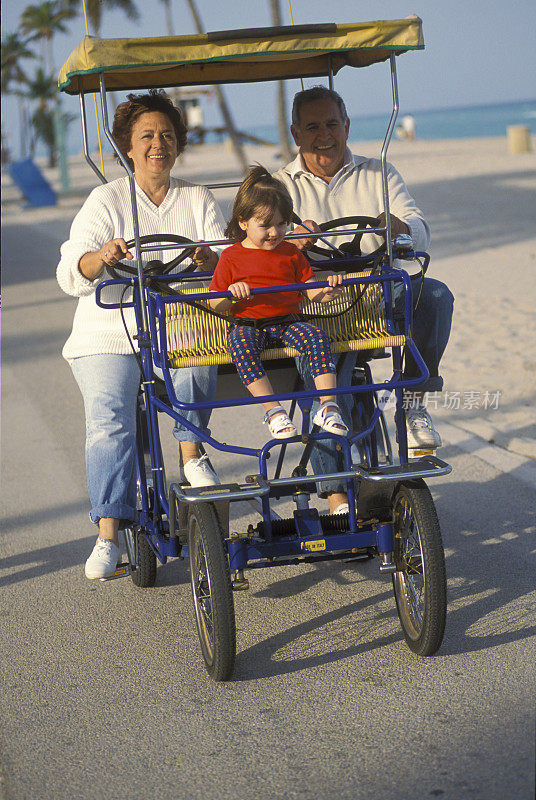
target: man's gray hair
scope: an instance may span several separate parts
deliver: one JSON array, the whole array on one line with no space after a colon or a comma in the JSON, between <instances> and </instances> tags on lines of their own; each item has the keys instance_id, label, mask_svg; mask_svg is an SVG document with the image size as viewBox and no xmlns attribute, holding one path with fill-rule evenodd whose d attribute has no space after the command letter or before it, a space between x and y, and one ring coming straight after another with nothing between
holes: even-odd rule
<instances>
[{"instance_id":1,"label":"man's gray hair","mask_svg":"<svg viewBox=\"0 0 536 800\"><path fill-rule=\"evenodd\" d=\"M301 109L303 105L320 100L332 100L338 107L344 122L348 117L344 102L338 93L331 89L319 85L297 93L294 98L292 112L292 124L299 128Z\"/></svg>"}]
</instances>

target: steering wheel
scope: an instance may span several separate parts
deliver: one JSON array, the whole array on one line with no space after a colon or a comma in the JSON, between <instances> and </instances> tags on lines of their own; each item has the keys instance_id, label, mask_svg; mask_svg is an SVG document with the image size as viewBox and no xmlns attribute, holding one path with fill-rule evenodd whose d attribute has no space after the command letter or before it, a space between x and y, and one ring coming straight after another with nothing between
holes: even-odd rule
<instances>
[{"instance_id":1,"label":"steering wheel","mask_svg":"<svg viewBox=\"0 0 536 800\"><path fill-rule=\"evenodd\" d=\"M149 276L156 276L169 273L179 264L187 258L192 256L197 246L192 240L179 235L169 234L153 234L140 237L140 245L166 242L180 244L190 244L194 246L183 249L179 255L170 261L166 263L158 259L151 260L143 264L143 274ZM137 275L137 268L128 263L119 262L112 268L108 267L109 271L113 274L113 270L121 271L128 274ZM182 272L191 272L196 269L196 265L192 263ZM129 249L135 246L135 240L131 239L125 243Z\"/></svg>"},{"instance_id":2,"label":"steering wheel","mask_svg":"<svg viewBox=\"0 0 536 800\"><path fill-rule=\"evenodd\" d=\"M347 216L322 223L319 227L322 232L338 228L344 225L350 225L367 228L374 228L378 227L378 219L366 216ZM337 249L345 255L354 256L361 256L361 240L364 233L356 233L351 241L337 245ZM308 252L312 252L322 256L327 256L332 257L335 251L330 248L320 246L316 244L308 248ZM385 243L384 243L374 251L366 254L371 260L381 253L385 251ZM292 220L298 224L303 224L295 214Z\"/></svg>"}]
</instances>

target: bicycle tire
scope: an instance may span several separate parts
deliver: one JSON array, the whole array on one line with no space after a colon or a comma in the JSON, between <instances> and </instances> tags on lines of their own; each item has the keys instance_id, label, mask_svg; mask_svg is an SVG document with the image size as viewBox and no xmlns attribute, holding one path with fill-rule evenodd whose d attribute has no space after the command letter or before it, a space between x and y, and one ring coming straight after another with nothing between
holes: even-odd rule
<instances>
[{"instance_id":1,"label":"bicycle tire","mask_svg":"<svg viewBox=\"0 0 536 800\"><path fill-rule=\"evenodd\" d=\"M141 529L130 529L125 530L125 535L129 536L132 552L136 555L138 564L136 569L131 572L131 577L133 584L140 588L149 588L154 587L156 581L157 567L156 557Z\"/></svg>"},{"instance_id":2,"label":"bicycle tire","mask_svg":"<svg viewBox=\"0 0 536 800\"><path fill-rule=\"evenodd\" d=\"M229 564L224 545L224 538L215 508L212 504L204 503L191 506L188 521L188 545L191 585L196 624L203 658L208 673L216 681L226 681L232 676L236 652L236 627Z\"/></svg>"},{"instance_id":3,"label":"bicycle tire","mask_svg":"<svg viewBox=\"0 0 536 800\"><path fill-rule=\"evenodd\" d=\"M430 656L436 653L442 643L446 621L446 575L444 553L439 523L434 503L429 490L423 480L403 481L399 486L394 498L395 556L397 570L392 577L397 611L407 644L412 651L421 656Z\"/></svg>"}]
</instances>

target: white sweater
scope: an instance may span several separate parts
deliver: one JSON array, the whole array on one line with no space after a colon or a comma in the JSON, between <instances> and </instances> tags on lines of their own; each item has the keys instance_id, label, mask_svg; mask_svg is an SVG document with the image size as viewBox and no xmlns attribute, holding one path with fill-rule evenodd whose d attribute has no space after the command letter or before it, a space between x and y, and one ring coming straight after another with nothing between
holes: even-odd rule
<instances>
[{"instance_id":1,"label":"white sweater","mask_svg":"<svg viewBox=\"0 0 536 800\"><path fill-rule=\"evenodd\" d=\"M367 216L375 218L384 210L380 160L353 155L347 147L345 162L337 174L328 183L306 170L299 153L294 161L273 175L287 187L293 201L295 213L302 219L311 219L318 224L346 216ZM408 224L415 250L427 250L430 240L429 226L408 191L400 173L389 163L387 169L390 213ZM361 244L363 253L371 252L381 245L382 239L372 234L363 236ZM335 244L343 242L341 238L329 238Z\"/></svg>"},{"instance_id":2,"label":"white sweater","mask_svg":"<svg viewBox=\"0 0 536 800\"><path fill-rule=\"evenodd\" d=\"M125 333L119 310L102 310L95 302L95 289L98 283L108 277L105 270L96 280L90 281L83 276L78 268L79 260L85 253L95 251L112 238L122 237L127 241L134 237L128 177L123 177L93 189L72 223L69 240L62 245L57 277L60 287L68 294L79 298L71 333L63 349L63 356L67 359L88 355L109 353L128 354L132 352ZM212 194L205 188L172 177L169 190L161 206L155 206L136 183L137 201L140 235L172 233L184 236L194 241L220 240L224 238L224 220ZM102 293L102 299L107 302L119 302L124 286L109 286ZM145 259L161 259L167 262L179 254L180 249L148 252ZM125 309L124 314L131 337L137 332L133 309ZM133 292L128 288L123 299L129 302ZM178 272L189 263L187 259L178 266ZM126 263L136 267L136 259Z\"/></svg>"}]
</instances>

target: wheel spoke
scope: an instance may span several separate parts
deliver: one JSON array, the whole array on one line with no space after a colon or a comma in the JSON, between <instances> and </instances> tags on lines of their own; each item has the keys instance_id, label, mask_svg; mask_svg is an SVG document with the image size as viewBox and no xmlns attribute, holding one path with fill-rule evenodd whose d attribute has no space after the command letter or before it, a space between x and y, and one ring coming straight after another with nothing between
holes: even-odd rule
<instances>
[{"instance_id":1,"label":"wheel spoke","mask_svg":"<svg viewBox=\"0 0 536 800\"><path fill-rule=\"evenodd\" d=\"M422 610L423 606L422 597L422 592L418 592L412 579L408 578L405 582L405 592L408 604L413 613L414 620L416 621L416 628L420 628L422 624L422 617L423 619Z\"/></svg>"},{"instance_id":2,"label":"wheel spoke","mask_svg":"<svg viewBox=\"0 0 536 800\"><path fill-rule=\"evenodd\" d=\"M409 504L405 498L401 498L398 511L395 515L396 523L396 533L398 549L398 561L400 565L400 577L402 584L402 589L407 611L412 625L418 635L423 623L424 603L424 573L422 557L422 550L418 522Z\"/></svg>"},{"instance_id":3,"label":"wheel spoke","mask_svg":"<svg viewBox=\"0 0 536 800\"><path fill-rule=\"evenodd\" d=\"M208 573L206 562L206 556L198 530L195 539L194 557L195 571L195 583L194 590L195 596L194 600L198 611L198 618L203 629L206 643L211 654L213 652L214 642L214 624L210 580Z\"/></svg>"}]
</instances>

